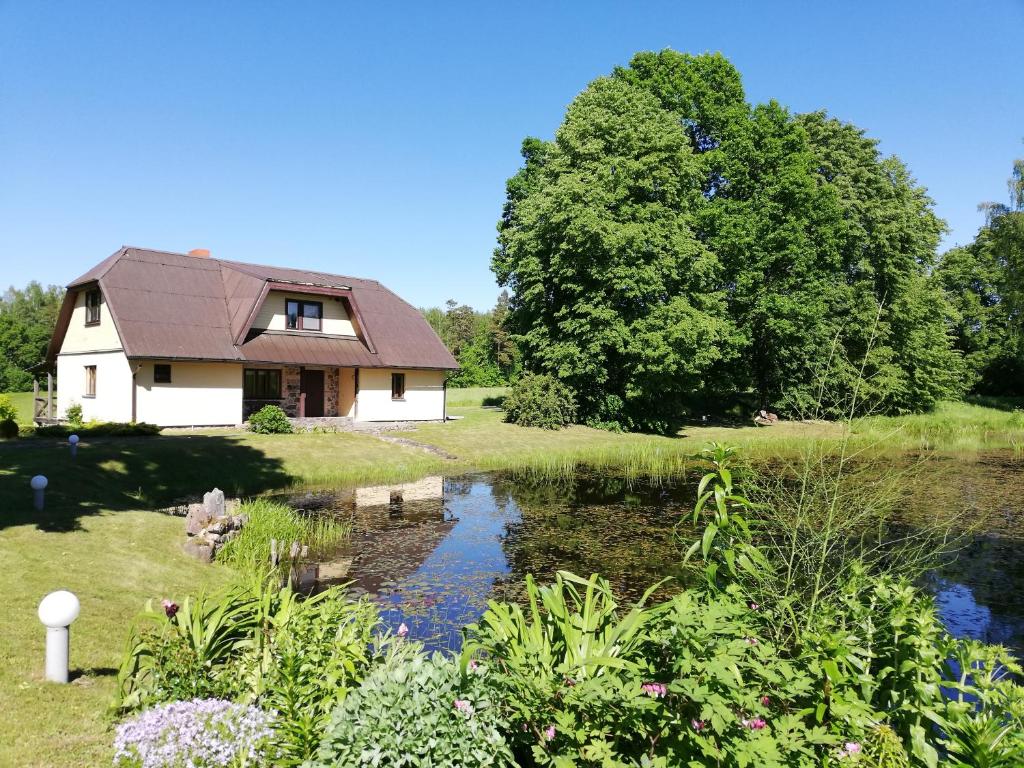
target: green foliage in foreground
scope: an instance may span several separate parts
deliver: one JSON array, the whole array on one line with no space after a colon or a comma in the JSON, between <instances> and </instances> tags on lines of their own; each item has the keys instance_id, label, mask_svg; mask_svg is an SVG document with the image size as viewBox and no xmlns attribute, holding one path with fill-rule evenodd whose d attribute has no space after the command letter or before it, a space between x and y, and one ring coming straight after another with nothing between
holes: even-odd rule
<instances>
[{"instance_id":1,"label":"green foliage in foreground","mask_svg":"<svg viewBox=\"0 0 1024 768\"><path fill-rule=\"evenodd\" d=\"M361 683L334 712L315 759L307 764L308 768L366 765L406 766L410 768L451 768L503 766L514 765L504 732L506 724L502 717L499 699L507 695L485 682L485 671L481 666L465 675L453 661L440 655L426 656L413 649L392 654Z\"/></svg>"},{"instance_id":2,"label":"green foliage in foreground","mask_svg":"<svg viewBox=\"0 0 1024 768\"><path fill-rule=\"evenodd\" d=\"M220 696L283 713L273 743L287 766L315 756L311 766L370 763L376 754L385 764L433 765L483 764L593 768L698 768L861 766L998 766L1019 764L1024 751L1024 690L1014 678L1024 672L1004 648L951 638L942 627L933 602L898 574L900 566L872 560L869 546L859 567L844 553L837 561L826 536L821 562L809 557L809 573L838 574L810 590L765 587L765 578L783 581L784 565L756 517L760 506L747 501L734 479L734 450L714 445L697 457L711 469L701 480L695 519L703 527L691 552L705 570L703 584L651 605L650 592L635 606L621 607L604 578L560 573L551 587L527 579L525 607L493 600L479 623L468 628L460 661L425 656L417 646L399 637L375 637L376 611L368 602L352 602L337 588L308 599L263 583L149 609L144 625L134 633L119 679L121 712L169 700ZM776 594L772 602L753 601L751 597Z\"/></svg>"},{"instance_id":3,"label":"green foliage in foreground","mask_svg":"<svg viewBox=\"0 0 1024 768\"><path fill-rule=\"evenodd\" d=\"M276 405L268 404L249 417L248 422L250 430L259 434L290 434L293 430L291 423L283 409Z\"/></svg>"},{"instance_id":4,"label":"green foliage in foreground","mask_svg":"<svg viewBox=\"0 0 1024 768\"><path fill-rule=\"evenodd\" d=\"M523 426L530 426L548 429L558 429L568 426L576 420L577 409L574 396L567 386L552 376L544 375L528 374L519 379L513 386L504 401L502 406L505 412L506 421Z\"/></svg>"},{"instance_id":5,"label":"green foliage in foreground","mask_svg":"<svg viewBox=\"0 0 1024 768\"><path fill-rule=\"evenodd\" d=\"M233 565L243 572L253 573L268 567L272 540L276 541L280 551L285 551L294 541L309 547L310 558L315 559L347 537L351 527L333 515L307 514L293 509L285 504L258 497L243 503L237 512L246 517L246 522L236 537L226 542L217 553L218 560Z\"/></svg>"},{"instance_id":6,"label":"green foliage in foreground","mask_svg":"<svg viewBox=\"0 0 1024 768\"><path fill-rule=\"evenodd\" d=\"M883 156L861 129L822 114L794 115L776 102L752 106L746 99L738 71L721 55L693 56L669 50L640 53L609 77L598 78L573 100L552 142L529 138L523 144L524 166L509 182L492 269L511 295L508 323L528 371L554 374L574 391L583 422L665 432L673 430L690 405L753 390L763 406L786 397L796 411L816 402L816 372L834 341L839 343L835 360L866 360L866 371L842 362L831 375L841 389L864 378L866 400L888 412L925 411L941 398L957 398L963 391L963 363L952 346L945 323L948 307L942 291L927 278L943 227L927 195L897 158Z\"/></svg>"},{"instance_id":7,"label":"green foliage in foreground","mask_svg":"<svg viewBox=\"0 0 1024 768\"><path fill-rule=\"evenodd\" d=\"M298 765L313 753L333 708L368 671L373 654L372 634L378 620L375 610L365 601L352 601L336 586L304 600L288 586L278 589L271 580L254 580L218 594L189 596L179 605L166 599L160 607L149 603L132 633L118 677L118 698L113 708L122 714L163 702L205 698L225 698L258 705L282 713L275 743L280 765Z\"/></svg>"}]
</instances>

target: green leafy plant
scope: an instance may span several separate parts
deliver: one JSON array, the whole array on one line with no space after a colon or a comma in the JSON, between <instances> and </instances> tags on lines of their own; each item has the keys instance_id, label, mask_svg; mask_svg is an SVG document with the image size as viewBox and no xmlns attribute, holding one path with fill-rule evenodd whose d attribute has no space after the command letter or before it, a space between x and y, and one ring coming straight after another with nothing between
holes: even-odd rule
<instances>
[{"instance_id":1,"label":"green leafy plant","mask_svg":"<svg viewBox=\"0 0 1024 768\"><path fill-rule=\"evenodd\" d=\"M549 429L559 429L573 423L576 418L576 407L575 400L570 390L553 376L545 375L526 375L515 382L502 405L505 412L505 421L524 426L531 426Z\"/></svg>"},{"instance_id":2,"label":"green leafy plant","mask_svg":"<svg viewBox=\"0 0 1024 768\"><path fill-rule=\"evenodd\" d=\"M298 765L314 754L332 712L368 672L375 657L370 650L378 620L376 610L368 600L351 600L341 587L332 587L306 599L286 586L276 592L267 588L258 596L256 622L258 630L247 645L238 665L246 692L243 697L279 714L275 740L279 766Z\"/></svg>"},{"instance_id":3,"label":"green leafy plant","mask_svg":"<svg viewBox=\"0 0 1024 768\"><path fill-rule=\"evenodd\" d=\"M67 407L65 414L65 418L68 423L74 426L80 426L83 422L83 410L80 403L73 403Z\"/></svg>"},{"instance_id":4,"label":"green leafy plant","mask_svg":"<svg viewBox=\"0 0 1024 768\"><path fill-rule=\"evenodd\" d=\"M456 663L439 655L430 656L399 650L392 654L349 694L333 714L315 758L308 765L312 768L326 768L343 765L405 766L409 768L463 768L467 766L513 766L514 762L502 732L506 728L492 690L484 684L485 670L479 668L463 672Z\"/></svg>"},{"instance_id":5,"label":"green leafy plant","mask_svg":"<svg viewBox=\"0 0 1024 768\"><path fill-rule=\"evenodd\" d=\"M19 437L19 427L17 423L9 418L5 420L0 420L0 438L5 439L13 439Z\"/></svg>"},{"instance_id":6,"label":"green leafy plant","mask_svg":"<svg viewBox=\"0 0 1024 768\"><path fill-rule=\"evenodd\" d=\"M166 599L157 607L152 600L148 601L131 636L118 676L118 697L115 707L118 711L129 711L157 703L195 698L232 698L237 691L238 677L229 666L256 630L255 601L250 589L234 587L223 593L212 595L205 593L187 597L180 605Z\"/></svg>"},{"instance_id":7,"label":"green leafy plant","mask_svg":"<svg viewBox=\"0 0 1024 768\"><path fill-rule=\"evenodd\" d=\"M733 484L733 464L737 453L735 448L715 443L703 449L697 458L711 465L712 470L704 475L699 482L697 492L698 496L692 515L692 521L695 526L703 525L701 537L690 545L684 558L686 563L699 552L705 564L704 573L707 584L715 588L734 581L742 574L763 578L765 573L771 571L771 566L763 552L752 543L752 522L746 517L752 506L746 498L735 491Z\"/></svg>"},{"instance_id":8,"label":"green leafy plant","mask_svg":"<svg viewBox=\"0 0 1024 768\"><path fill-rule=\"evenodd\" d=\"M527 607L492 601L478 624L467 627L462 664L468 670L476 657L487 659L493 669L490 680L501 697L511 728L508 737L518 754L529 755L540 765L555 764L569 754L596 755L621 751L618 740L630 742L643 730L633 704L645 704L640 688L647 665L643 655L651 640L649 626L659 609L645 606L658 585L652 586L637 604L621 614L608 582L595 574L586 580L567 572L558 572L554 585L539 587L529 575L526 584Z\"/></svg>"},{"instance_id":9,"label":"green leafy plant","mask_svg":"<svg viewBox=\"0 0 1024 768\"><path fill-rule=\"evenodd\" d=\"M0 394L0 422L17 420L17 410L13 402L9 396L5 394Z\"/></svg>"},{"instance_id":10,"label":"green leafy plant","mask_svg":"<svg viewBox=\"0 0 1024 768\"><path fill-rule=\"evenodd\" d=\"M283 409L276 405L268 404L250 416L248 422L251 431L261 434L289 434L293 432L292 425Z\"/></svg>"}]
</instances>

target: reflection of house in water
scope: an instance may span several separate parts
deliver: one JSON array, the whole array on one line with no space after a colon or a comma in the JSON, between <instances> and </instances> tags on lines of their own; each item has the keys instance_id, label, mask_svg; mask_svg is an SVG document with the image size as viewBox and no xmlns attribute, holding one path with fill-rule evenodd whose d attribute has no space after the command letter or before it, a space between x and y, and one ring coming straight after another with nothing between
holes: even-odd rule
<instances>
[{"instance_id":1,"label":"reflection of house in water","mask_svg":"<svg viewBox=\"0 0 1024 768\"><path fill-rule=\"evenodd\" d=\"M379 507L387 507L391 514L403 514L407 511L419 514L428 514L433 511L443 514L444 491L444 479L440 476L433 476L409 483L373 486L355 489L354 502L356 511Z\"/></svg>"},{"instance_id":2,"label":"reflection of house in water","mask_svg":"<svg viewBox=\"0 0 1024 768\"><path fill-rule=\"evenodd\" d=\"M406 578L417 570L453 528L457 520L445 511L443 477L435 476L410 483L394 484L360 488L342 497L336 497L332 509L344 516L349 516L353 524L352 535L335 560L321 564L321 583L354 581L353 586L373 594Z\"/></svg>"}]
</instances>

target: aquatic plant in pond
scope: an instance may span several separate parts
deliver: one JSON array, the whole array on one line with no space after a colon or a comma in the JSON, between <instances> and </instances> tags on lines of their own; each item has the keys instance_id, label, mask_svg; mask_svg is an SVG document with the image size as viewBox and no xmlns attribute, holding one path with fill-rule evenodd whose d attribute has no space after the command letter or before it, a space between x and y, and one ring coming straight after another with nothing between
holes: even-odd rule
<instances>
[{"instance_id":1,"label":"aquatic plant in pond","mask_svg":"<svg viewBox=\"0 0 1024 768\"><path fill-rule=\"evenodd\" d=\"M119 768L177 768L188 765L192 768L239 767L270 765L274 754L271 745L274 733L275 713L219 699L193 699L155 706L117 726L114 744L114 767Z\"/></svg>"},{"instance_id":2,"label":"aquatic plant in pond","mask_svg":"<svg viewBox=\"0 0 1024 768\"><path fill-rule=\"evenodd\" d=\"M218 550L217 559L230 564L246 572L257 572L269 567L272 540L276 541L280 551L286 551L294 541L309 547L310 556L314 558L334 547L349 534L350 526L336 517L314 513L308 514L263 497L244 502L240 507L239 514L246 515L247 521L236 537L227 542Z\"/></svg>"}]
</instances>

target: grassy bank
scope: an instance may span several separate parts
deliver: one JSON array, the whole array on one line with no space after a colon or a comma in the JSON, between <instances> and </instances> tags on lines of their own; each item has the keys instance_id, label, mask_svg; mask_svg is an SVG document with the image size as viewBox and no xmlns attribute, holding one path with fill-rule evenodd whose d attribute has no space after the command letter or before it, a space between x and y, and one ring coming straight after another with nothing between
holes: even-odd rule
<instances>
[{"instance_id":1,"label":"grassy bank","mask_svg":"<svg viewBox=\"0 0 1024 768\"><path fill-rule=\"evenodd\" d=\"M26 392L22 393L6 393L11 400L17 410L16 420L18 424L32 424L34 413L34 396L32 392ZM45 397L45 391L41 394ZM54 402L56 396L54 392Z\"/></svg>"},{"instance_id":2,"label":"grassy bank","mask_svg":"<svg viewBox=\"0 0 1024 768\"><path fill-rule=\"evenodd\" d=\"M5 603L0 615L0 710L9 715L0 721L0 765L39 766L88 766L109 764L111 738L103 713L114 691L113 669L118 665L130 622L148 597L174 597L228 580L232 572L224 565L200 566L182 555L183 520L146 511L194 496L217 485L230 496L250 496L295 485L347 486L409 480L431 474L456 474L475 469L512 469L558 475L584 464L611 467L633 474L669 475L685 468L691 455L710 440L728 441L754 456L786 455L817 439L837 440L845 434L842 425L823 423L781 423L772 427L693 426L672 437L608 433L579 426L556 432L505 425L498 409L451 405L454 422L422 425L404 436L457 457L452 460L412 447L387 443L365 434L256 435L234 430L175 433L152 437L90 439L83 443L74 461L63 441L43 438L0 444L0 555L6 567L0 577ZM855 442L893 452L926 450L968 455L996 449L1024 450L1024 413L966 404L945 404L929 415L861 420L853 425ZM41 596L63 586L80 595L83 611L72 632L72 665L79 677L74 685L55 687L41 682L44 632L34 613ZM50 478L45 513L32 510L29 477L42 472ZM472 393L451 392L449 402L480 401L501 393L477 389Z\"/></svg>"}]
</instances>

